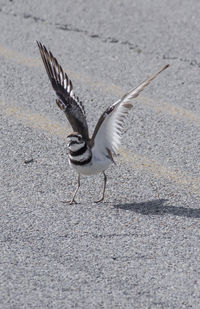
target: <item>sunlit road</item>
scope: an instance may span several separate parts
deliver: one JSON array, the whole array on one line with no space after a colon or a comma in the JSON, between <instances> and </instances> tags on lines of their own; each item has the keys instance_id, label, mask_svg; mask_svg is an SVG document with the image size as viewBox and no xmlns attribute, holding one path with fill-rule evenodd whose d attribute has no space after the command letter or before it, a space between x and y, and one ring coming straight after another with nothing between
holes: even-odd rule
<instances>
[{"instance_id":1,"label":"sunlit road","mask_svg":"<svg viewBox=\"0 0 200 309\"><path fill-rule=\"evenodd\" d=\"M200 302L200 141L200 52L199 20L200 4L196 1L162 1L63 1L25 1L0 1L0 107L1 185L0 189L1 209L0 223L1 233L0 265L1 277L0 300L1 308L185 308L199 308ZM55 97L39 55L36 40L40 41L52 51L72 80L75 92L84 103L91 134L98 118L105 109L128 91L169 63L170 67L151 83L135 101L126 123L120 151L116 159L117 165L111 166L107 172L108 184L104 203L98 204L92 202L101 195L103 176L83 177L77 205L69 205L62 202L70 198L76 186L77 176L68 164L66 142L66 136L71 132L65 117L55 104Z\"/></svg>"}]
</instances>

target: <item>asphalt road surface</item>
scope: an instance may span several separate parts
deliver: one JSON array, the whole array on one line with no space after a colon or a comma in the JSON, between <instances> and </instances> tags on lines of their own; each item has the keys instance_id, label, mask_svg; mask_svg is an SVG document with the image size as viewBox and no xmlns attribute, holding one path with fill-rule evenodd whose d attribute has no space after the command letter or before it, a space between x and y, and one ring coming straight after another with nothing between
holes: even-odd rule
<instances>
[{"instance_id":1,"label":"asphalt road surface","mask_svg":"<svg viewBox=\"0 0 200 309\"><path fill-rule=\"evenodd\" d=\"M1 241L0 258L0 308L7 308L152 308L200 308L200 34L200 1L109 0L105 1L0 0L0 142L1 148L0 237ZM75 92L84 102L91 134L100 114L127 91L169 63L170 67L151 83L135 101L126 123L120 153L116 158L117 166L113 165L107 170L108 184L104 203L96 204L92 201L101 195L103 180L101 175L83 178L77 205L69 205L61 202L70 198L77 184L77 175L68 165L66 139L70 129L63 114L56 105L54 94L40 58L36 40L40 41L52 51L73 81Z\"/></svg>"}]
</instances>

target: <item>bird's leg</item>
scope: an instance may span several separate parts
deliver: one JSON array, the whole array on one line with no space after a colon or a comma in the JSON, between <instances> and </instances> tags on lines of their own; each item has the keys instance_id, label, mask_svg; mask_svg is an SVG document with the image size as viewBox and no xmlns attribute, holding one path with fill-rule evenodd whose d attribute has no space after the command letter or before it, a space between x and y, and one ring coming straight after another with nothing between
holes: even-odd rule
<instances>
[{"instance_id":1,"label":"bird's leg","mask_svg":"<svg viewBox=\"0 0 200 309\"><path fill-rule=\"evenodd\" d=\"M75 202L75 197L80 187L80 174L78 174L78 185L71 200L62 202L64 203L73 204L73 203L77 204L76 200Z\"/></svg>"},{"instance_id":2,"label":"bird's leg","mask_svg":"<svg viewBox=\"0 0 200 309\"><path fill-rule=\"evenodd\" d=\"M70 199L69 204L78 203L75 201L75 197L80 187L80 174L78 174L78 185L71 200Z\"/></svg>"},{"instance_id":3,"label":"bird's leg","mask_svg":"<svg viewBox=\"0 0 200 309\"><path fill-rule=\"evenodd\" d=\"M107 180L107 176L106 176L105 172L103 172L104 178L104 184L103 188L102 197L98 200L94 202L97 203L98 203L104 200L104 195L106 187Z\"/></svg>"}]
</instances>

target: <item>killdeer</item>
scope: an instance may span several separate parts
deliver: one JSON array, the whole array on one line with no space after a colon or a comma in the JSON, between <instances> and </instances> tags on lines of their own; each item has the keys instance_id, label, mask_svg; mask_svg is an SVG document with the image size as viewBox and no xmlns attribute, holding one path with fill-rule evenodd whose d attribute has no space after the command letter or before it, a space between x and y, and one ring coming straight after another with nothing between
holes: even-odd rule
<instances>
[{"instance_id":1,"label":"killdeer","mask_svg":"<svg viewBox=\"0 0 200 309\"><path fill-rule=\"evenodd\" d=\"M105 172L111 163L114 163L113 153L116 153L119 145L123 126L125 119L129 111L133 106L131 102L133 98L136 98L143 89L164 70L170 65L165 65L161 70L143 82L137 87L132 89L104 111L97 123L91 138L89 136L88 128L84 106L77 96L76 97L73 91L73 86L71 81L63 70L61 66L51 52L46 49L46 47L39 42L37 42L44 65L48 76L51 82L52 86L58 97L56 100L57 105L65 114L74 132L68 135L68 148L69 164L78 172L78 185L69 204L76 203L75 198L80 186L80 175L91 175L99 173L103 173L104 181L102 196L100 199L94 202L100 202L104 200L104 195L106 187L107 178Z\"/></svg>"}]
</instances>

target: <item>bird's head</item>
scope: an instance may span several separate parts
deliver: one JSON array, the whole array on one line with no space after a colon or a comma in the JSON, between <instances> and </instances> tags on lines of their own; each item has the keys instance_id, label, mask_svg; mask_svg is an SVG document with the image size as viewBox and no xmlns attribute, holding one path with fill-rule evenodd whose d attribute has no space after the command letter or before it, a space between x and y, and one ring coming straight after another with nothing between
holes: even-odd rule
<instances>
[{"instance_id":1,"label":"bird's head","mask_svg":"<svg viewBox=\"0 0 200 309\"><path fill-rule=\"evenodd\" d=\"M72 151L76 151L83 147L85 144L85 142L81 134L76 132L75 132L71 133L71 134L67 136L68 144L67 143L68 148Z\"/></svg>"}]
</instances>

